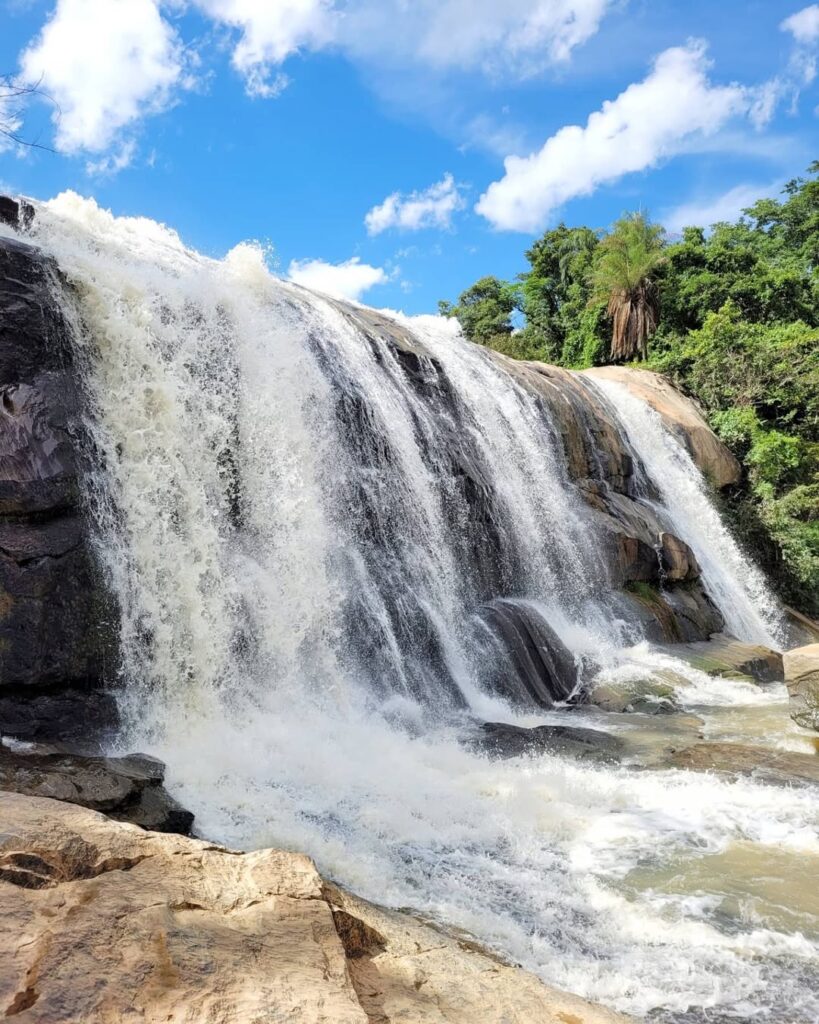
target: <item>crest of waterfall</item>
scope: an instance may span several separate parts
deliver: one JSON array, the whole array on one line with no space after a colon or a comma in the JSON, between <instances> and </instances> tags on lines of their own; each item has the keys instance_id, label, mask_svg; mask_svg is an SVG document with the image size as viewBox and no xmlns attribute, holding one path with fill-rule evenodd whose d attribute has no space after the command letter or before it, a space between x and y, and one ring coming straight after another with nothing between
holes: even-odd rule
<instances>
[{"instance_id":1,"label":"crest of waterfall","mask_svg":"<svg viewBox=\"0 0 819 1024\"><path fill-rule=\"evenodd\" d=\"M189 251L173 232L150 221L115 217L68 193L37 209L33 238L52 254L71 289L58 288L83 364L96 457L88 498L97 521L99 553L120 605L125 742L163 757L173 791L195 812L203 835L239 846L281 845L309 852L325 872L382 904L411 906L469 931L558 985L659 1022L747 1019L751 1012L771 1023L795 1007L806 1021L819 1014L817 985L807 984L817 945L810 935L758 919L727 928L711 895L632 886L633 872L730 850L733 843L819 857L807 823L816 812L809 793L682 773L583 765L552 757L491 763L460 744L465 721L477 718L531 725L560 718L550 707L573 698L571 669L619 656L632 643L631 661L649 673L656 659L642 639L642 623L616 593L600 523L572 480L561 435L544 402L490 354L463 341L450 323L427 317L410 321L328 299L274 278L258 246L240 245L219 262ZM717 529L718 519L673 440L606 389L628 437L649 502L695 550L713 598L734 628L760 639L770 620L763 592L748 587L748 565ZM689 669L692 692L715 682ZM565 689L541 691L551 672ZM567 651L550 652L556 636Z\"/></svg>"}]
</instances>

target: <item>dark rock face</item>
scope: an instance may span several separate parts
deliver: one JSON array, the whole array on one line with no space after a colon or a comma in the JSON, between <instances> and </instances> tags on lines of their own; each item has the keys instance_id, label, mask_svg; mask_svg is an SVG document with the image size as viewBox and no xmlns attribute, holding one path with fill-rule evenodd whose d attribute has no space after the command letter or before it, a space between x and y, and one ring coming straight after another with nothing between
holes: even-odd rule
<instances>
[{"instance_id":1,"label":"dark rock face","mask_svg":"<svg viewBox=\"0 0 819 1024\"><path fill-rule=\"evenodd\" d=\"M44 743L64 743L91 753L100 753L106 741L115 735L119 722L117 703L112 693L100 690L82 690L68 689L55 692L37 692L30 695L0 695L0 728L4 734L27 742Z\"/></svg>"},{"instance_id":2,"label":"dark rock face","mask_svg":"<svg viewBox=\"0 0 819 1024\"><path fill-rule=\"evenodd\" d=\"M479 736L470 740L470 746L495 757L508 758L528 754L545 753L571 757L584 760L618 761L624 748L623 741L611 734L599 730L568 726L545 725L532 728L525 728L503 723L485 723Z\"/></svg>"},{"instance_id":3,"label":"dark rock face","mask_svg":"<svg viewBox=\"0 0 819 1024\"><path fill-rule=\"evenodd\" d=\"M22 743L15 750L0 745L0 789L30 796L45 797L75 804L102 812L115 819L133 823L151 831L189 833L193 822L193 816L170 797L163 787L165 767L161 761L147 755L133 754L126 757L90 757L45 749L29 751Z\"/></svg>"},{"instance_id":4,"label":"dark rock face","mask_svg":"<svg viewBox=\"0 0 819 1024\"><path fill-rule=\"evenodd\" d=\"M516 670L514 679L497 679L496 689L514 702L526 704L532 700L547 708L569 699L577 685L577 668L571 654L548 623L527 603L510 599L494 601L481 610L482 616L507 652L509 660Z\"/></svg>"},{"instance_id":5,"label":"dark rock face","mask_svg":"<svg viewBox=\"0 0 819 1024\"><path fill-rule=\"evenodd\" d=\"M82 397L75 370L69 331L51 291L57 270L37 248L15 240L1 239L0 244L0 714L0 733L40 738L89 740L101 716L111 722L111 701L90 700L87 716L81 694L100 689L115 670L114 615L94 561L78 485L88 447L81 425ZM31 219L27 209L7 200L0 208L0 218L22 227Z\"/></svg>"}]
</instances>

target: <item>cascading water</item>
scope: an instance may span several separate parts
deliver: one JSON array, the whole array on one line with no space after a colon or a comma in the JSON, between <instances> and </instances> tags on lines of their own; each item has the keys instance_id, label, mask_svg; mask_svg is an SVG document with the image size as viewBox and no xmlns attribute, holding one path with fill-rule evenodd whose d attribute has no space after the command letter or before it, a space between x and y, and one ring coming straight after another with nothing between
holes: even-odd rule
<instances>
[{"instance_id":1,"label":"cascading water","mask_svg":"<svg viewBox=\"0 0 819 1024\"><path fill-rule=\"evenodd\" d=\"M623 384L598 378L594 385L604 393L615 409L636 456L636 464L644 468L643 500L650 502L648 483L660 492L663 513L676 533L692 547L702 567L706 586L722 611L729 629L738 638L775 647L781 646L783 637L781 615L761 573L742 553L721 520L709 498L703 478L686 449L664 428L659 414L648 405L631 395Z\"/></svg>"},{"instance_id":2,"label":"cascading water","mask_svg":"<svg viewBox=\"0 0 819 1024\"><path fill-rule=\"evenodd\" d=\"M202 834L242 847L280 845L309 852L325 872L377 902L413 907L469 931L559 986L657 1021L810 1021L819 1016L819 913L788 911L790 896L723 888L733 865L767 853L784 859L783 874L811 873L819 862L811 795L681 772L583 765L547 755L490 762L459 742L474 717L531 725L567 714L543 710L507 681L513 672L483 610L497 598L516 599L555 628L580 663L591 656L644 670L673 668L686 678L693 707L704 688L740 705L750 689L715 682L640 643L640 629L614 597L596 522L569 479L559 436L538 402L495 362L438 320L383 321L384 330L404 332L402 346L390 347L373 337L374 314L314 295L272 278L257 247L241 245L219 263L186 251L174 234L148 221L113 218L89 202L68 194L37 209L35 233L73 286L75 301L60 292L85 361L100 467L90 498L98 516L100 552L121 605L127 746L148 748L166 760L173 791L194 811ZM726 619L737 592L757 607L742 581L750 568L702 518L678 529L694 548ZM671 520L678 493L664 489L640 424L608 390ZM712 862L723 864L708 884L696 882Z\"/></svg>"}]
</instances>

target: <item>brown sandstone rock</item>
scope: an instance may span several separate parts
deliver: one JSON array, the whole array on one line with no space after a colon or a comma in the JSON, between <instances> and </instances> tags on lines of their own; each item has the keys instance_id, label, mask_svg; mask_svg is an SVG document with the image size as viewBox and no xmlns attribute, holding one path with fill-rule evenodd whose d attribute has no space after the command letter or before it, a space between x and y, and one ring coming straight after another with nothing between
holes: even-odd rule
<instances>
[{"instance_id":1,"label":"brown sandstone rock","mask_svg":"<svg viewBox=\"0 0 819 1024\"><path fill-rule=\"evenodd\" d=\"M801 726L819 731L819 642L787 651L783 656L785 680L788 689L791 705L791 717Z\"/></svg>"},{"instance_id":2,"label":"brown sandstone rock","mask_svg":"<svg viewBox=\"0 0 819 1024\"><path fill-rule=\"evenodd\" d=\"M146 832L66 803L0 793L0 900L0 1012L25 1024L242 1024L246 1022L328 1024L623 1024L626 1018L547 987L532 976L489 955L467 939L448 935L407 915L382 910L324 883L306 856L269 849L242 855L202 841Z\"/></svg>"},{"instance_id":3,"label":"brown sandstone rock","mask_svg":"<svg viewBox=\"0 0 819 1024\"><path fill-rule=\"evenodd\" d=\"M726 742L696 744L673 753L666 763L669 767L698 771L712 771L732 778L746 776L763 783L782 786L797 785L819 786L819 756Z\"/></svg>"}]
</instances>

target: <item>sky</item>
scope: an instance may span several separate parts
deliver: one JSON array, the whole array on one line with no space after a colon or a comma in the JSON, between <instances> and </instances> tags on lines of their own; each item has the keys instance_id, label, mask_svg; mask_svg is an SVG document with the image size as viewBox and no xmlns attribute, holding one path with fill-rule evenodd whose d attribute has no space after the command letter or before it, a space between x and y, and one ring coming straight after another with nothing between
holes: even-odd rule
<instances>
[{"instance_id":1,"label":"sky","mask_svg":"<svg viewBox=\"0 0 819 1024\"><path fill-rule=\"evenodd\" d=\"M411 313L431 312L487 273L510 279L526 268L524 252L538 235L561 221L604 229L623 213L640 207L677 234L683 226L732 219L759 196L775 194L819 156L819 5L781 0L340 0L0 0L0 75L36 91L23 99L0 100L0 117L28 147L0 135L0 191L46 199L70 188L120 215L148 216L175 229L187 245L218 258L242 241L259 241L276 273L324 291Z\"/></svg>"}]
</instances>

